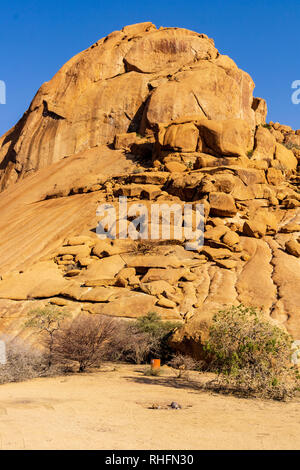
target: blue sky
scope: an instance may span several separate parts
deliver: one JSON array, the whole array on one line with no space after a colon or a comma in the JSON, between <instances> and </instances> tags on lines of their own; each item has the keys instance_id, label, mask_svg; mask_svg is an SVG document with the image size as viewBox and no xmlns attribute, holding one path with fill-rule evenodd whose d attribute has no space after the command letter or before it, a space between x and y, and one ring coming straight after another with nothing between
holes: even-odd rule
<instances>
[{"instance_id":1,"label":"blue sky","mask_svg":"<svg viewBox=\"0 0 300 470\"><path fill-rule=\"evenodd\" d=\"M8 2L1 2L0 29L1 58L0 65L0 80L5 81L7 89L6 104L0 104L0 135L14 125L29 105L35 93L42 83L50 79L67 60L113 30L121 29L124 25L145 21L151 21L158 26L175 26L191 29L214 38L217 47L221 53L230 55L240 67L250 73L256 84L255 95L266 98L269 110L268 119L290 125L296 129L300 128L300 105L292 104L291 98L292 92L291 85L293 81L300 80L299 24L300 16L299 0L254 0L250 1L234 0L174 0L170 1L158 0L145 1L115 0L111 1L91 0L65 0L44 2L40 0L12 0Z\"/></svg>"}]
</instances>

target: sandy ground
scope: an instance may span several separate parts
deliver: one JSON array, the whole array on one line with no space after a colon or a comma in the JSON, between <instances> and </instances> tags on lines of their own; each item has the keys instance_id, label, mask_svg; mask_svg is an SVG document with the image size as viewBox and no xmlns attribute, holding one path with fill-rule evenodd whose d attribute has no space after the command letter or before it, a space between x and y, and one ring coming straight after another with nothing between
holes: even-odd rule
<instances>
[{"instance_id":1,"label":"sandy ground","mask_svg":"<svg viewBox=\"0 0 300 470\"><path fill-rule=\"evenodd\" d=\"M117 370L108 365L103 370L94 373L53 378L41 378L22 383L0 385L0 449L165 449L300 449L300 399L296 398L292 402L284 403L252 399L248 400L201 391L196 387L200 374L193 373L189 381L175 380L173 371L166 369L161 377L148 377L143 374L144 366L117 365ZM181 410L168 409L167 406L174 400L183 406ZM150 409L153 404L161 405L162 409Z\"/></svg>"}]
</instances>

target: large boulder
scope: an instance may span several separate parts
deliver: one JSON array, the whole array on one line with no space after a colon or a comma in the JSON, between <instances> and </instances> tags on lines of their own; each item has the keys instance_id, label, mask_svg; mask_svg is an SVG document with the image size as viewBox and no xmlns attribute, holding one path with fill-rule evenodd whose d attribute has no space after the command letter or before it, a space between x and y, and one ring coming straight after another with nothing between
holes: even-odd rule
<instances>
[{"instance_id":1,"label":"large boulder","mask_svg":"<svg viewBox=\"0 0 300 470\"><path fill-rule=\"evenodd\" d=\"M275 163L280 169L289 170L295 170L297 167L298 162L292 151L288 149L283 145L277 142L276 146L275 159L276 159Z\"/></svg>"},{"instance_id":2,"label":"large boulder","mask_svg":"<svg viewBox=\"0 0 300 470\"><path fill-rule=\"evenodd\" d=\"M203 150L214 155L222 155L245 156L253 147L253 136L251 126L246 121L239 119L230 119L221 121L209 120L199 123L200 133L203 143Z\"/></svg>"},{"instance_id":3,"label":"large boulder","mask_svg":"<svg viewBox=\"0 0 300 470\"><path fill-rule=\"evenodd\" d=\"M266 123L267 111L267 104L265 100L261 98L253 98L253 100L252 107L255 113L255 116L256 126L264 125Z\"/></svg>"},{"instance_id":4,"label":"large boulder","mask_svg":"<svg viewBox=\"0 0 300 470\"><path fill-rule=\"evenodd\" d=\"M199 137L199 132L197 127L192 123L175 124L177 123L169 125L164 135L163 142L163 148L171 149L175 151L194 152L196 151Z\"/></svg>"},{"instance_id":5,"label":"large boulder","mask_svg":"<svg viewBox=\"0 0 300 470\"><path fill-rule=\"evenodd\" d=\"M57 265L50 261L46 261L35 264L28 270L23 273L13 273L0 282L0 298L4 299L21 300L52 297L60 294L63 289L68 285L68 281L64 279Z\"/></svg>"},{"instance_id":6,"label":"large boulder","mask_svg":"<svg viewBox=\"0 0 300 470\"><path fill-rule=\"evenodd\" d=\"M237 212L237 210L234 199L231 195L225 193L219 192L212 192L209 199L210 205L210 214L217 216L224 217L228 216L229 217L234 216Z\"/></svg>"},{"instance_id":7,"label":"large boulder","mask_svg":"<svg viewBox=\"0 0 300 470\"><path fill-rule=\"evenodd\" d=\"M200 60L211 59L215 59L218 53L212 40L205 35L201 34L197 34L187 30L168 28L157 31L153 31L134 43L125 56L124 59L128 71L132 70L144 73L151 73L160 72L167 69L172 69L175 65L176 69L182 65L192 64Z\"/></svg>"},{"instance_id":8,"label":"large boulder","mask_svg":"<svg viewBox=\"0 0 300 470\"><path fill-rule=\"evenodd\" d=\"M134 137L126 138L123 134L137 132L142 134L152 132L157 124L196 114L209 119L245 119L254 130L256 113L252 107L254 83L248 74L240 70L232 60L219 54L212 40L205 35L179 28L157 28L151 23L141 23L111 33L71 59L60 69L52 79L41 86L27 111L16 125L0 139L0 188L4 188L36 170L69 156L103 144L112 144L117 134L122 135L123 145L117 137L116 145L122 147L134 142Z\"/></svg>"},{"instance_id":9,"label":"large boulder","mask_svg":"<svg viewBox=\"0 0 300 470\"><path fill-rule=\"evenodd\" d=\"M255 136L255 149L253 153L253 159L255 160L262 161L260 160L266 161L269 163L273 160L275 152L276 146L276 141L274 137L268 129L262 126L259 126L256 131Z\"/></svg>"},{"instance_id":10,"label":"large boulder","mask_svg":"<svg viewBox=\"0 0 300 470\"><path fill-rule=\"evenodd\" d=\"M241 78L242 72L237 76L230 76L222 66L218 65L212 61L200 61L188 70L176 73L173 80L169 80L157 87L154 91L150 98L144 113L145 123L148 122L151 128L157 123L166 123L187 116L199 115L205 118L213 120L223 120L233 118L237 119L241 117L247 121L253 129L254 125L254 112L251 107L252 101L253 83L250 77L246 73Z\"/></svg>"}]
</instances>

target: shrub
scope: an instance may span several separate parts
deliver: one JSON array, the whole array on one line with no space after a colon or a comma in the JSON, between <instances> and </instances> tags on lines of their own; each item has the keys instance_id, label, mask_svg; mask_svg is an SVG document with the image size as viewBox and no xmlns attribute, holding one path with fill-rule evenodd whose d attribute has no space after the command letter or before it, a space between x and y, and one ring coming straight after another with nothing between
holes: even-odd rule
<instances>
[{"instance_id":1,"label":"shrub","mask_svg":"<svg viewBox=\"0 0 300 470\"><path fill-rule=\"evenodd\" d=\"M288 143L284 143L284 146L288 149L290 150L295 149L300 150L300 146L296 144L291 142L286 142Z\"/></svg>"},{"instance_id":2,"label":"shrub","mask_svg":"<svg viewBox=\"0 0 300 470\"><path fill-rule=\"evenodd\" d=\"M155 312L149 312L148 314L137 319L133 327L139 332L149 336L149 340L152 344L151 351L152 355L154 355L162 359L165 359L169 357L171 353L170 349L167 345L167 339L173 330L182 325L178 322L174 321L163 321L159 315Z\"/></svg>"},{"instance_id":3,"label":"shrub","mask_svg":"<svg viewBox=\"0 0 300 470\"><path fill-rule=\"evenodd\" d=\"M291 365L291 347L292 339L284 330L276 326L266 319L253 308L248 308L241 305L221 311L214 316L212 325L210 329L209 339L205 348L211 359L211 368L219 373L218 381L221 387L226 386L247 396L259 396L276 399L283 399L292 396L297 386L297 377L294 369Z\"/></svg>"},{"instance_id":4,"label":"shrub","mask_svg":"<svg viewBox=\"0 0 300 470\"><path fill-rule=\"evenodd\" d=\"M149 361L154 356L164 359L170 355L170 350L166 343L166 339L172 330L178 326L179 322L162 321L161 317L154 312L149 312L148 314L139 318L133 322L123 322L123 332L121 327L118 332L118 341L120 346L122 346L122 358L126 361L132 362L139 364Z\"/></svg>"},{"instance_id":5,"label":"shrub","mask_svg":"<svg viewBox=\"0 0 300 470\"><path fill-rule=\"evenodd\" d=\"M55 363L67 365L73 362L77 362L79 366L79 373L92 366L99 366L103 360L107 358L111 350L112 345L116 342L118 326L118 322L111 318L103 316L80 315L74 320L69 322L55 333L53 343L53 359Z\"/></svg>"},{"instance_id":6,"label":"shrub","mask_svg":"<svg viewBox=\"0 0 300 470\"><path fill-rule=\"evenodd\" d=\"M266 123L267 124L264 124L261 126L270 130L272 129L272 126L271 125Z\"/></svg>"},{"instance_id":7,"label":"shrub","mask_svg":"<svg viewBox=\"0 0 300 470\"><path fill-rule=\"evenodd\" d=\"M160 376L162 373L163 372L159 369L157 369L147 368L146 370L145 368L144 375L147 376Z\"/></svg>"},{"instance_id":8,"label":"shrub","mask_svg":"<svg viewBox=\"0 0 300 470\"><path fill-rule=\"evenodd\" d=\"M174 355L170 361L169 360L168 365L177 371L177 378L183 378L188 379L189 377L189 371L194 370L196 370L200 368L200 363L193 358L191 356L178 353L178 354Z\"/></svg>"},{"instance_id":9,"label":"shrub","mask_svg":"<svg viewBox=\"0 0 300 470\"><path fill-rule=\"evenodd\" d=\"M160 339L164 337L170 333L176 327L180 326L180 322L168 321L163 321L159 315L155 312L149 312L148 314L137 319L135 323L135 327L142 332L150 334L154 338Z\"/></svg>"},{"instance_id":10,"label":"shrub","mask_svg":"<svg viewBox=\"0 0 300 470\"><path fill-rule=\"evenodd\" d=\"M7 361L5 365L0 365L0 385L9 382L18 382L45 375L47 370L47 360L42 352L33 348L29 345L25 344L22 340L18 339L11 340L9 337L1 337L1 340L5 341L6 345L6 357Z\"/></svg>"},{"instance_id":11,"label":"shrub","mask_svg":"<svg viewBox=\"0 0 300 470\"><path fill-rule=\"evenodd\" d=\"M122 357L125 361L132 362L136 364L140 364L147 361L151 354L155 354L155 352L158 348L158 341L149 334L141 331L137 329L135 325L128 325L126 329L126 340L123 344Z\"/></svg>"}]
</instances>

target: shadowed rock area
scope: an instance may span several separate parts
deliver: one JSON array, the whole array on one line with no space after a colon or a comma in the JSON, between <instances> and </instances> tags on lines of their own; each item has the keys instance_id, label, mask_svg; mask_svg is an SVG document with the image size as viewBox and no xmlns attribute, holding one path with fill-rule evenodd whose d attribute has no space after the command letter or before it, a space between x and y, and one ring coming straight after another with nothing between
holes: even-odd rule
<instances>
[{"instance_id":1,"label":"shadowed rock area","mask_svg":"<svg viewBox=\"0 0 300 470\"><path fill-rule=\"evenodd\" d=\"M0 279L1 332L28 335L23 329L23 316L34 306L49 302L77 314L81 311L130 318L135 318L154 310L165 319L181 319L184 326L173 335L172 342L177 349L192 351L196 356L213 312L226 306L241 303L262 308L264 313L286 327L296 339L300 338L300 203L298 163L300 158L300 132L278 123L266 123L267 105L263 99L253 97L254 82L247 73L239 69L230 58L219 53L212 40L203 34L177 28L158 28L150 23L140 23L112 33L73 58L48 82L42 85L22 119L0 139ZM128 197L128 209L141 201L150 213L152 204L180 205L189 202L195 212L196 204L203 204L205 229L204 247L185 250L185 236L175 240L128 239L100 240L96 234L98 205L105 203L117 208L119 195Z\"/></svg>"}]
</instances>

